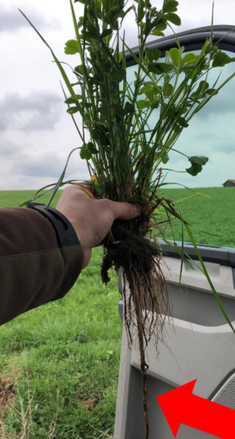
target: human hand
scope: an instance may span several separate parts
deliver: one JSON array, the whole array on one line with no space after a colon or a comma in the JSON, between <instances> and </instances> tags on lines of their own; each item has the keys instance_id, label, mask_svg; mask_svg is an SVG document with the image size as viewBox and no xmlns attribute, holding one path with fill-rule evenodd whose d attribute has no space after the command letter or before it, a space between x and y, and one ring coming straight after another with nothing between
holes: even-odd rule
<instances>
[{"instance_id":1,"label":"human hand","mask_svg":"<svg viewBox=\"0 0 235 439\"><path fill-rule=\"evenodd\" d=\"M106 199L98 199L92 198L81 188L79 186L71 185L65 189L57 205L57 209L68 218L74 228L80 242L83 248L85 257L83 267L84 269L86 267L90 259L93 248L99 245L108 233L115 219L128 220L135 219L141 212L141 208L136 204L124 202L116 202Z\"/></svg>"}]
</instances>

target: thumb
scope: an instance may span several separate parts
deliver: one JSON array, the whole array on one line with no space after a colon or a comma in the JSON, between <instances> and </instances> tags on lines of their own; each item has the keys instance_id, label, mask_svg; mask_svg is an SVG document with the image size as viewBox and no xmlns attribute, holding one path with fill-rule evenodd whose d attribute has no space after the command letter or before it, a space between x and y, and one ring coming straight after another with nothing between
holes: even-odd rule
<instances>
[{"instance_id":1,"label":"thumb","mask_svg":"<svg viewBox=\"0 0 235 439\"><path fill-rule=\"evenodd\" d=\"M141 211L142 211L141 207L137 204L136 203L118 202L112 202L113 204L112 208L116 220L117 219L126 220L130 220L135 218L140 215Z\"/></svg>"}]
</instances>

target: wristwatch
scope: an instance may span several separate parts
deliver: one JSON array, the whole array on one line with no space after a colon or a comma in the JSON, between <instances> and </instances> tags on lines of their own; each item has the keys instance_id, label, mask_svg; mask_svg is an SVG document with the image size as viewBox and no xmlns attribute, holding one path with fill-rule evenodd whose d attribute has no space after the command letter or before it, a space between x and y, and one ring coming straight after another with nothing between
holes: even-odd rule
<instances>
[{"instance_id":1,"label":"wristwatch","mask_svg":"<svg viewBox=\"0 0 235 439\"><path fill-rule=\"evenodd\" d=\"M62 213L55 209L51 207L47 207L46 205L38 203L28 203L25 205L29 208L37 211L50 221L55 231L57 238L59 246L62 247L71 246L81 244L74 229L72 225L66 217Z\"/></svg>"}]
</instances>

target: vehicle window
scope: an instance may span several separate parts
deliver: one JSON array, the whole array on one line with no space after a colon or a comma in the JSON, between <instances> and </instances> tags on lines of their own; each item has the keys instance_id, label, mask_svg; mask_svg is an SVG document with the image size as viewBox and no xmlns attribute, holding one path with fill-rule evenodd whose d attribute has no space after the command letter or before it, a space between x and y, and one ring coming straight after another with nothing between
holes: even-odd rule
<instances>
[{"instance_id":1,"label":"vehicle window","mask_svg":"<svg viewBox=\"0 0 235 439\"><path fill-rule=\"evenodd\" d=\"M186 219L195 227L194 233L197 243L233 247L235 247L235 230L234 226L235 210L235 90L235 77L199 112L195 115L176 143L174 148L188 155L201 155L209 157L209 161L197 176L193 177L187 173L165 172L165 182L170 183L164 191L167 197L179 202L180 207ZM217 68L211 71L207 80L211 87L220 74L219 83L223 82L235 69L235 62L221 68ZM165 166L176 171L183 171L190 164L186 157L171 151L169 162ZM134 72L137 68L136 64L128 68L128 82L132 84L135 79ZM181 239L181 231L177 229L174 236L167 232L167 237L177 240ZM154 124L158 117L156 109L152 119L150 124ZM187 234L184 239L187 241ZM230 56L235 56L228 52Z\"/></svg>"}]
</instances>

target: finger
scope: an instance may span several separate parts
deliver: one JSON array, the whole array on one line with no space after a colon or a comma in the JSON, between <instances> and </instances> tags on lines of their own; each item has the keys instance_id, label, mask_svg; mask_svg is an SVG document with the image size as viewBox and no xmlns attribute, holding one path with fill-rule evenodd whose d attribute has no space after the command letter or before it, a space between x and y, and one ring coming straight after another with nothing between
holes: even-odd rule
<instances>
[{"instance_id":1,"label":"finger","mask_svg":"<svg viewBox=\"0 0 235 439\"><path fill-rule=\"evenodd\" d=\"M83 181L80 183L71 182L70 184L77 186L81 186L81 185L87 188L94 196L95 198L98 195L96 189L95 184L97 180L97 177L95 175L91 175L91 178L92 179Z\"/></svg>"},{"instance_id":2,"label":"finger","mask_svg":"<svg viewBox=\"0 0 235 439\"><path fill-rule=\"evenodd\" d=\"M128 220L130 220L135 218L140 215L141 211L142 211L141 207L137 204L136 203L118 202L111 202L112 204L112 208L115 219Z\"/></svg>"},{"instance_id":3,"label":"finger","mask_svg":"<svg viewBox=\"0 0 235 439\"><path fill-rule=\"evenodd\" d=\"M69 183L74 186L75 186L83 191L92 198L95 198L95 194L94 185L93 187L92 182L90 185L83 183L79 184L81 183Z\"/></svg>"}]
</instances>

